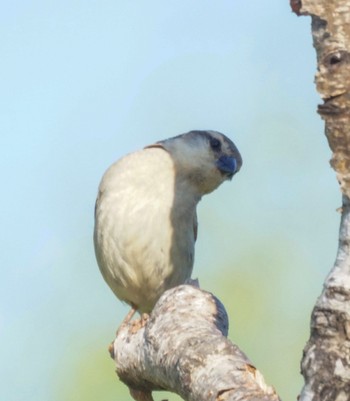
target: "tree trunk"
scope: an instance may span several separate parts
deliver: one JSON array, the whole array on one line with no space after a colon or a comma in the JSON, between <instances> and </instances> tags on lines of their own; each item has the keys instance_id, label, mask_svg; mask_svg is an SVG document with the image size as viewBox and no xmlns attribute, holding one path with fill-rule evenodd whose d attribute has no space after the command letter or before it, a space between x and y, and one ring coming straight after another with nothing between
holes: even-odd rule
<instances>
[{"instance_id":1,"label":"tree trunk","mask_svg":"<svg viewBox=\"0 0 350 401\"><path fill-rule=\"evenodd\" d=\"M312 32L314 46L316 50L318 70L316 76L316 85L324 103L318 107L318 112L325 121L325 133L332 152L331 164L336 172L343 196L338 252L334 266L325 282L322 293L318 299L312 313L310 338L305 348L301 366L305 384L300 397L300 401L341 401L350 400L350 200L350 92L350 0L291 0L292 10L299 15L310 15L312 19Z\"/></svg>"}]
</instances>

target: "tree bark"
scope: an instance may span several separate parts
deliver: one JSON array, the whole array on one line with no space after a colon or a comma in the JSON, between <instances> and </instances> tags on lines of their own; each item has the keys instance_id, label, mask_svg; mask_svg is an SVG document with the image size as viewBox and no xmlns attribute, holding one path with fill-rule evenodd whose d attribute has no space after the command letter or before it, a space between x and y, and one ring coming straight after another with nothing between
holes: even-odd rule
<instances>
[{"instance_id":1,"label":"tree bark","mask_svg":"<svg viewBox=\"0 0 350 401\"><path fill-rule=\"evenodd\" d=\"M350 400L350 200L350 75L350 0L291 0L292 10L298 15L310 15L312 19L312 29L313 41L317 56L316 86L324 102L317 110L325 122L325 133L332 152L331 165L336 172L343 196L338 251L334 266L325 281L323 290L312 312L310 338L304 350L301 366L305 384L300 397L300 401L341 401Z\"/></svg>"},{"instance_id":2,"label":"tree bark","mask_svg":"<svg viewBox=\"0 0 350 401\"><path fill-rule=\"evenodd\" d=\"M242 351L226 338L228 331L228 320L226 312L220 301L211 294L190 285L183 285L164 292L144 325L137 321L122 325L119 330L110 350L116 364L116 371L120 379L129 386L131 394L136 400L149 401L153 400L151 392L155 390L166 390L175 392L187 401L234 401L242 400L257 401L278 401L279 399L273 388L266 385L262 375L252 364Z\"/></svg>"}]
</instances>

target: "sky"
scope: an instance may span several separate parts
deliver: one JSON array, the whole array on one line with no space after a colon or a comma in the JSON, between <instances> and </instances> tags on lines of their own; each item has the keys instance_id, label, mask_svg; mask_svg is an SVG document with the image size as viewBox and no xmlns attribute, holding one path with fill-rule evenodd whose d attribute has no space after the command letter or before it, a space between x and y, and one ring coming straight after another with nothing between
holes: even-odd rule
<instances>
[{"instance_id":1,"label":"sky","mask_svg":"<svg viewBox=\"0 0 350 401\"><path fill-rule=\"evenodd\" d=\"M94 203L100 178L110 164L125 154L157 141L195 129L213 129L223 132L235 142L243 157L243 167L234 179L203 199L199 206L199 232L194 273L204 289L211 291L225 303L230 319L230 338L241 347L285 400L294 400L302 387L299 365L303 347L308 338L310 314L323 282L335 259L341 198L334 173L329 166L330 153L324 133L324 124L315 111L320 100L313 83L316 66L315 52L312 46L309 17L295 17L290 10L288 1L177 0L157 1L20 1L4 2L0 1L0 176L4 193L0 200L1 224L0 336L1 376L0 399L8 401L130 400L124 385L119 385L106 349L127 310L113 295L102 279L95 260L92 240Z\"/></svg>"}]
</instances>

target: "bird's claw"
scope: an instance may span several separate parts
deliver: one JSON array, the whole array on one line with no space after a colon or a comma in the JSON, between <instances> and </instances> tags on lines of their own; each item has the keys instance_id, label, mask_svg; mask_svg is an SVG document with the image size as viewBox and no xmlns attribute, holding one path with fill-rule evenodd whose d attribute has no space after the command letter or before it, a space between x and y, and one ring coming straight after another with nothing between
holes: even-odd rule
<instances>
[{"instance_id":1,"label":"bird's claw","mask_svg":"<svg viewBox=\"0 0 350 401\"><path fill-rule=\"evenodd\" d=\"M149 318L149 314L145 313L144 312L141 316L141 318L135 320L130 323L130 330L131 334L135 334L135 333L146 325Z\"/></svg>"}]
</instances>

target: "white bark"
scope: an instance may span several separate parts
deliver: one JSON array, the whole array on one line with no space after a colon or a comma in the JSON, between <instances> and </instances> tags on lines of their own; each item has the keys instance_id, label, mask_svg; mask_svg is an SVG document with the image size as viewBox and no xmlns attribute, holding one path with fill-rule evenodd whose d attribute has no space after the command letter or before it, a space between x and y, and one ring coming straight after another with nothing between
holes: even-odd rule
<instances>
[{"instance_id":1,"label":"white bark","mask_svg":"<svg viewBox=\"0 0 350 401\"><path fill-rule=\"evenodd\" d=\"M228 330L228 318L223 305L211 294L189 285L183 285L165 292L156 305L144 327L138 326L132 322L128 325L122 325L113 344L113 355L116 365L116 371L121 380L128 385L134 398L138 400L152 400L151 391L163 389L178 393L184 400L193 401L255 400L274 401L280 400L273 388L266 385L261 374L238 347L226 338Z\"/></svg>"},{"instance_id":2,"label":"white bark","mask_svg":"<svg viewBox=\"0 0 350 401\"><path fill-rule=\"evenodd\" d=\"M301 367L305 382L299 401L343 401L350 400L350 205L349 201L350 193L350 0L291 0L292 9L299 15L310 15L312 19L312 34L317 56L316 86L324 102L317 110L325 121L325 131L332 153L331 165L335 169L343 196L342 214L339 235L339 248L334 266L325 282L322 293L317 301L312 314L310 338L305 348Z\"/></svg>"}]
</instances>

